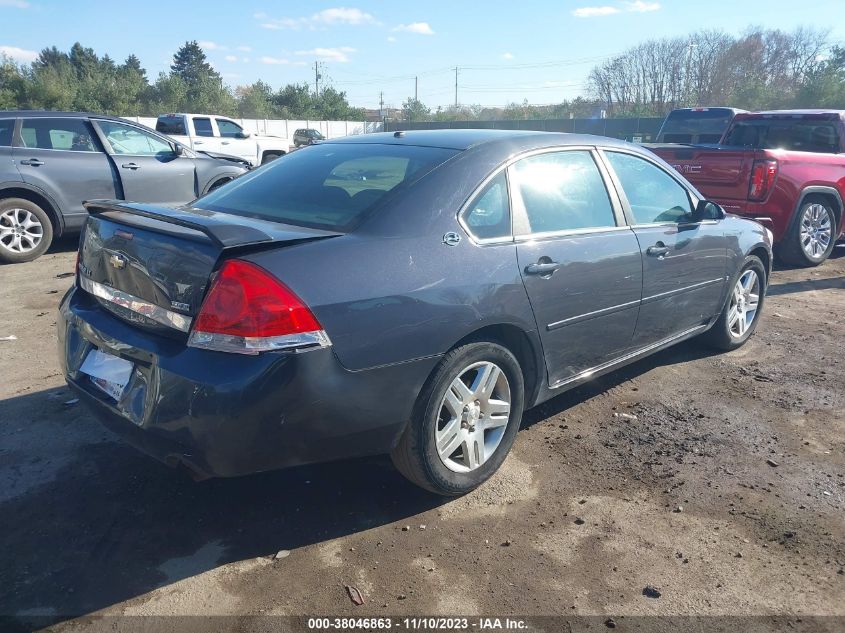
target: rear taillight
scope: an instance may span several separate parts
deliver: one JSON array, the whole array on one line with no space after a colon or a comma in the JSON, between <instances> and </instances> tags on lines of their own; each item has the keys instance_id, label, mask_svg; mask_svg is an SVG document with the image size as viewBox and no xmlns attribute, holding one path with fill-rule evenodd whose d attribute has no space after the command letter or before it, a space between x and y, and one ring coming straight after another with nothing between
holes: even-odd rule
<instances>
[{"instance_id":1,"label":"rear taillight","mask_svg":"<svg viewBox=\"0 0 845 633\"><path fill-rule=\"evenodd\" d=\"M762 160L754 162L752 169L751 180L749 190L749 199L755 201L761 201L767 198L773 187L778 171L778 163L774 160Z\"/></svg>"},{"instance_id":2,"label":"rear taillight","mask_svg":"<svg viewBox=\"0 0 845 633\"><path fill-rule=\"evenodd\" d=\"M303 349L331 345L328 337L311 311L289 288L261 267L245 261L238 259L226 261L216 276L196 318L188 342L189 346L213 350L246 354L256 354L262 351Z\"/></svg>"}]
</instances>

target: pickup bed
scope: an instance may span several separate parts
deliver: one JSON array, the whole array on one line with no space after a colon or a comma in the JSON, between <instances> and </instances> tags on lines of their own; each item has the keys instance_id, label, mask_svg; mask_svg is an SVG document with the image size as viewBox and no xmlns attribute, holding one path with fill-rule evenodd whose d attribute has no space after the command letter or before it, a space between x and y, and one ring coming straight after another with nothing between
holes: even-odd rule
<instances>
[{"instance_id":1,"label":"pickup bed","mask_svg":"<svg viewBox=\"0 0 845 633\"><path fill-rule=\"evenodd\" d=\"M253 166L260 165L275 159L289 152L290 145L285 138L249 134L236 122L222 116L214 115L179 113L159 115L156 125L156 131L166 134L175 140L196 150L232 155L248 161Z\"/></svg>"},{"instance_id":2,"label":"pickup bed","mask_svg":"<svg viewBox=\"0 0 845 633\"><path fill-rule=\"evenodd\" d=\"M698 145L656 144L647 147L680 172L708 198L721 205L728 212L752 218L772 229L780 258L791 264L807 266L819 265L828 257L843 229L843 201L845 194L845 122L841 111L774 111L737 114L718 145Z\"/></svg>"}]
</instances>

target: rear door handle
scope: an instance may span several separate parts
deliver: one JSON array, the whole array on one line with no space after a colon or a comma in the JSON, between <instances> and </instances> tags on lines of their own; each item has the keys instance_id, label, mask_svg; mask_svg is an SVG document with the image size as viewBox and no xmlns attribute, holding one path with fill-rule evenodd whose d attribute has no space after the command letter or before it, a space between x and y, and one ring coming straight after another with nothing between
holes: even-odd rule
<instances>
[{"instance_id":1,"label":"rear door handle","mask_svg":"<svg viewBox=\"0 0 845 633\"><path fill-rule=\"evenodd\" d=\"M222 145L227 145L231 143L228 141L222 141Z\"/></svg>"},{"instance_id":2,"label":"rear door handle","mask_svg":"<svg viewBox=\"0 0 845 633\"><path fill-rule=\"evenodd\" d=\"M649 256L662 257L669 253L670 249L664 245L660 244L649 247L646 252Z\"/></svg>"},{"instance_id":3,"label":"rear door handle","mask_svg":"<svg viewBox=\"0 0 845 633\"><path fill-rule=\"evenodd\" d=\"M537 275L544 276L553 274L562 265L557 262L547 262L545 263L533 263L526 266L525 273L531 275Z\"/></svg>"},{"instance_id":4,"label":"rear door handle","mask_svg":"<svg viewBox=\"0 0 845 633\"><path fill-rule=\"evenodd\" d=\"M32 166L36 167L45 165L44 164L44 162L40 160L35 158L30 158L32 159L21 160L21 164L26 165Z\"/></svg>"},{"instance_id":5,"label":"rear door handle","mask_svg":"<svg viewBox=\"0 0 845 633\"><path fill-rule=\"evenodd\" d=\"M125 169L136 170L140 168L141 167L137 164L133 162L129 163L123 164L120 166Z\"/></svg>"}]
</instances>

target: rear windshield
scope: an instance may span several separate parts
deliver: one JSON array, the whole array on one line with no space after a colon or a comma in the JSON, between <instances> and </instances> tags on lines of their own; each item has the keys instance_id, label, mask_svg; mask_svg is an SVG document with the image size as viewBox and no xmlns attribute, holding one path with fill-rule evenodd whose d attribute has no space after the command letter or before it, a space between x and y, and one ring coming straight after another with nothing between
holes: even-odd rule
<instances>
[{"instance_id":1,"label":"rear windshield","mask_svg":"<svg viewBox=\"0 0 845 633\"><path fill-rule=\"evenodd\" d=\"M405 188L429 171L456 154L457 150L427 147L374 144L319 144L286 155L262 168L245 175L198 200L194 206L199 208L271 220L301 226L346 232L352 228L372 209L392 193Z\"/></svg>"},{"instance_id":2,"label":"rear windshield","mask_svg":"<svg viewBox=\"0 0 845 633\"><path fill-rule=\"evenodd\" d=\"M677 143L718 143L734 116L733 110L724 108L710 108L706 110L681 110L671 112L667 117L658 136L658 142Z\"/></svg>"},{"instance_id":3,"label":"rear windshield","mask_svg":"<svg viewBox=\"0 0 845 633\"><path fill-rule=\"evenodd\" d=\"M160 116L157 121L155 129L159 132L170 135L187 135L185 124L185 118L182 116L175 116Z\"/></svg>"},{"instance_id":4,"label":"rear windshield","mask_svg":"<svg viewBox=\"0 0 845 633\"><path fill-rule=\"evenodd\" d=\"M780 149L820 153L838 153L840 146L838 131L834 123L826 121L761 119L739 121L733 126L725 141L725 145L763 149Z\"/></svg>"}]
</instances>

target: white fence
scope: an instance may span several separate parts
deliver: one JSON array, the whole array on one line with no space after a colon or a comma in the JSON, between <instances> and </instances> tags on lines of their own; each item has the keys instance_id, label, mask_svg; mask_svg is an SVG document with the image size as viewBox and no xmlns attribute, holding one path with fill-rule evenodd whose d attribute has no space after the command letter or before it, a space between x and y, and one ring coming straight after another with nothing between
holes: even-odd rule
<instances>
[{"instance_id":1,"label":"white fence","mask_svg":"<svg viewBox=\"0 0 845 633\"><path fill-rule=\"evenodd\" d=\"M326 138L332 138L350 135L378 132L383 130L383 122L329 121L257 119L244 119L232 118L233 121L237 122L247 131L255 134L275 136L291 140L295 130L302 128L318 129ZM152 117L127 116L123 118L145 125L154 129L157 119Z\"/></svg>"}]
</instances>

